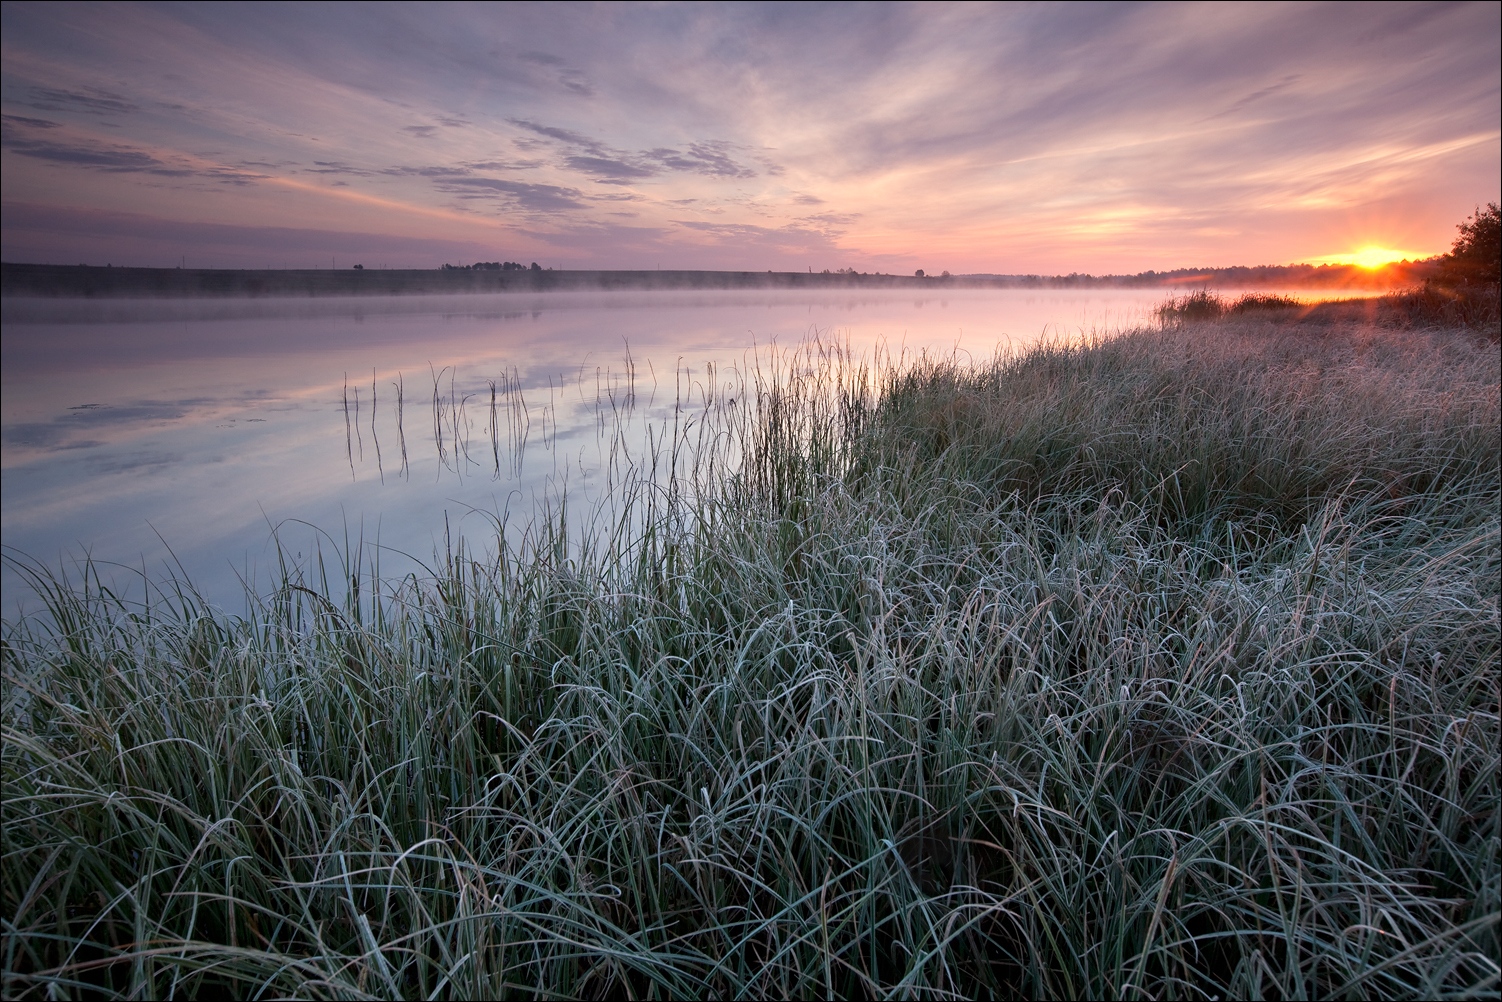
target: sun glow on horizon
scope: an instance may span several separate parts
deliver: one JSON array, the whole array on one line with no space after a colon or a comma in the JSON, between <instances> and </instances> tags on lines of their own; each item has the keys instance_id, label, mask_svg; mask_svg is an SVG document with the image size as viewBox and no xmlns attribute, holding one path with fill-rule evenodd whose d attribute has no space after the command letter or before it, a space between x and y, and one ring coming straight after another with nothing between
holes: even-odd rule
<instances>
[{"instance_id":1,"label":"sun glow on horizon","mask_svg":"<svg viewBox=\"0 0 1502 1002\"><path fill-rule=\"evenodd\" d=\"M1376 269L1402 261L1418 261L1428 259L1432 254L1408 250L1402 250L1376 245L1365 245L1354 251L1315 258L1312 263L1336 265L1353 265L1368 269Z\"/></svg>"}]
</instances>

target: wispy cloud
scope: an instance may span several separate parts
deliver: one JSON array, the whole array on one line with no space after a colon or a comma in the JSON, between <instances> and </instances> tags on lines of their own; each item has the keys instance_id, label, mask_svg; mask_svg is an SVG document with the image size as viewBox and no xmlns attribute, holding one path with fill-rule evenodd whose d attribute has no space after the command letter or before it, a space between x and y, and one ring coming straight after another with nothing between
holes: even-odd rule
<instances>
[{"instance_id":1,"label":"wispy cloud","mask_svg":"<svg viewBox=\"0 0 1502 1002\"><path fill-rule=\"evenodd\" d=\"M600 140L572 130L521 119L510 119L511 123L527 131L559 142L572 150L562 157L560 166L605 183L621 183L658 177L673 172L693 173L712 177L748 179L756 177L759 172L734 158L742 148L731 142L720 140L693 141L682 148L663 147L641 150L626 150L613 147Z\"/></svg>"},{"instance_id":2,"label":"wispy cloud","mask_svg":"<svg viewBox=\"0 0 1502 1002\"><path fill-rule=\"evenodd\" d=\"M176 264L185 251L195 266L263 268L267 266L328 267L330 254L347 261L388 262L395 267L436 266L435 262L468 262L520 256L524 239L496 231L456 232L446 236L422 236L379 228L390 221L367 217L367 230L232 224L174 219L138 212L109 211L5 202L0 207L4 259L73 264L79 261L78 247L85 247L102 263L133 263L155 266ZM20 255L20 248L33 248L30 258Z\"/></svg>"},{"instance_id":3,"label":"wispy cloud","mask_svg":"<svg viewBox=\"0 0 1502 1002\"><path fill-rule=\"evenodd\" d=\"M345 7L306 4L263 11L228 5L125 5L95 7L6 4L5 196L12 201L57 201L61 178L78 177L76 209L119 210L169 196L177 213L299 230L313 217L331 232L365 232L378 206L396 207L384 227L427 227L439 215L518 227L510 255L602 266L650 253L666 266L722 261L750 268L893 264L907 254L926 267L930 248L944 248L952 271L1120 270L1214 262L1283 261L1332 253L1359 241L1442 249L1473 205L1499 197L1502 21L1496 4L1284 5L685 5Z\"/></svg>"},{"instance_id":4,"label":"wispy cloud","mask_svg":"<svg viewBox=\"0 0 1502 1002\"><path fill-rule=\"evenodd\" d=\"M304 172L308 173L328 175L347 175L361 177L375 176L377 171L352 165L339 161L314 161L311 167L303 168Z\"/></svg>"},{"instance_id":5,"label":"wispy cloud","mask_svg":"<svg viewBox=\"0 0 1502 1002\"><path fill-rule=\"evenodd\" d=\"M56 122L6 114L0 127L0 146L14 154L59 165L115 174L145 174L163 178L195 179L242 185L263 179L266 175L235 166L214 163L187 156L165 157L125 143L102 141L86 136L71 135Z\"/></svg>"},{"instance_id":6,"label":"wispy cloud","mask_svg":"<svg viewBox=\"0 0 1502 1002\"><path fill-rule=\"evenodd\" d=\"M98 88L87 88L79 90L71 90L38 86L28 88L28 106L43 110L81 112L92 115L124 115L139 110L139 106L128 100L122 95Z\"/></svg>"},{"instance_id":7,"label":"wispy cloud","mask_svg":"<svg viewBox=\"0 0 1502 1002\"><path fill-rule=\"evenodd\" d=\"M524 119L513 118L508 120L512 124L533 133L583 148L593 150L601 150L605 148L603 144L598 141L571 130L545 125Z\"/></svg>"},{"instance_id":8,"label":"wispy cloud","mask_svg":"<svg viewBox=\"0 0 1502 1002\"><path fill-rule=\"evenodd\" d=\"M631 162L625 159L618 159L600 156L572 155L563 158L563 164L569 169L607 183L621 182L654 177L661 173L661 169L653 165Z\"/></svg>"},{"instance_id":9,"label":"wispy cloud","mask_svg":"<svg viewBox=\"0 0 1502 1002\"><path fill-rule=\"evenodd\" d=\"M470 177L441 180L436 186L439 190L471 198L494 198L522 210L542 213L581 209L586 206L580 199L581 193L578 189L553 185L529 183L499 179Z\"/></svg>"}]
</instances>

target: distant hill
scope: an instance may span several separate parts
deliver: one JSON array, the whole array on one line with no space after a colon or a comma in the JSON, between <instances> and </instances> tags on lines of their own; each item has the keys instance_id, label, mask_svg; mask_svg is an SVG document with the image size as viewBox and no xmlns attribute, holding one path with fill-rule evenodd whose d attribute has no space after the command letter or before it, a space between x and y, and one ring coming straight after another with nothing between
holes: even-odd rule
<instances>
[{"instance_id":1,"label":"distant hill","mask_svg":"<svg viewBox=\"0 0 1502 1002\"><path fill-rule=\"evenodd\" d=\"M1375 270L1339 265L1293 265L1148 271L1132 275L1012 275L902 276L876 273L617 270L501 270L482 268L375 270L252 270L109 267L0 263L0 295L20 297L89 298L334 296L649 289L943 288L1038 288L1183 287L1250 288L1262 287L1376 290L1419 284L1438 270L1435 261L1396 264Z\"/></svg>"}]
</instances>

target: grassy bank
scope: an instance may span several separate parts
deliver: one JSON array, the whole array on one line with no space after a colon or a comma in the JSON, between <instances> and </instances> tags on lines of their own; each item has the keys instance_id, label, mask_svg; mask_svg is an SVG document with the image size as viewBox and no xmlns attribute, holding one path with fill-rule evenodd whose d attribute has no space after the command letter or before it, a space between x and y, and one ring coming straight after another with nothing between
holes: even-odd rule
<instances>
[{"instance_id":1,"label":"grassy bank","mask_svg":"<svg viewBox=\"0 0 1502 1002\"><path fill-rule=\"evenodd\" d=\"M1499 309L1499 292L1497 284L1462 285L1451 287L1431 283L1376 296L1306 303L1294 297L1277 294L1245 293L1234 299L1204 290L1168 299L1158 310L1160 320L1171 323L1191 322L1252 315L1279 315L1284 321L1307 325L1363 325L1393 329L1446 330L1464 329L1496 341L1502 336L1502 313Z\"/></svg>"},{"instance_id":2,"label":"grassy bank","mask_svg":"<svg viewBox=\"0 0 1502 1002\"><path fill-rule=\"evenodd\" d=\"M570 539L565 518L539 520L523 541L482 562L457 549L426 579L383 580L358 553L288 572L240 618L209 611L179 582L145 607L122 604L96 581L37 577L51 613L4 627L3 953L6 997L264 995L315 997L742 996L1453 997L1497 992L1502 884L1499 758L1499 356L1463 336L1274 324L1251 316L1036 351L975 368L925 362L873 373L831 354L762 373L758 405L718 418L722 444L685 480L623 488L611 520Z\"/></svg>"}]
</instances>

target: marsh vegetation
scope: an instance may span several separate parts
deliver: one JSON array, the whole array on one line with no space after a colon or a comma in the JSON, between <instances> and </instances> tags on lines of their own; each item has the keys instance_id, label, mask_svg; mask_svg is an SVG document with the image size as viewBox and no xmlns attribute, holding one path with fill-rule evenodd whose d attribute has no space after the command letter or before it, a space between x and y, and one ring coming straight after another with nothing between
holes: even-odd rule
<instances>
[{"instance_id":1,"label":"marsh vegetation","mask_svg":"<svg viewBox=\"0 0 1502 1002\"><path fill-rule=\"evenodd\" d=\"M749 374L743 404L712 409L620 465L610 501L580 523L558 504L482 559L457 542L423 574L384 578L376 551L352 545L294 564L239 617L214 611L182 580L161 581L145 603L125 602L89 567L69 580L24 563L47 610L4 626L4 992L7 997L414 997L607 996L1463 997L1497 992L1502 891L1499 731L1499 357L1467 334L1290 325L1250 312L1077 344L1048 344L978 365L926 358L875 365L817 343Z\"/></svg>"}]
</instances>

